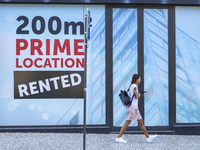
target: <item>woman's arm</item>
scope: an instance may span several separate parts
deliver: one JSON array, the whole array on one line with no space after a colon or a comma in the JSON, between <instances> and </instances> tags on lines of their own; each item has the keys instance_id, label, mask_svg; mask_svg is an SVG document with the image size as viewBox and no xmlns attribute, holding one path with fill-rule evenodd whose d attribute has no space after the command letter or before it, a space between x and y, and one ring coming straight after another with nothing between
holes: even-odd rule
<instances>
[{"instance_id":1,"label":"woman's arm","mask_svg":"<svg viewBox=\"0 0 200 150\"><path fill-rule=\"evenodd\" d=\"M140 94L138 93L137 92L136 86L134 89L135 97L137 99L139 99L140 98Z\"/></svg>"}]
</instances>

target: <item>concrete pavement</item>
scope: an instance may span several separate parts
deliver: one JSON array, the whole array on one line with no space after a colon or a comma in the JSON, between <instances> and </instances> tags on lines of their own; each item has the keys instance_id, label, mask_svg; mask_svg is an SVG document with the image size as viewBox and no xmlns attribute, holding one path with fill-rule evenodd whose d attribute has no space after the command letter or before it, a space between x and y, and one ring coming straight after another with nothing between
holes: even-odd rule
<instances>
[{"instance_id":1,"label":"concrete pavement","mask_svg":"<svg viewBox=\"0 0 200 150\"><path fill-rule=\"evenodd\" d=\"M200 150L200 136L194 135L158 135L156 139L152 143L147 143L144 134L124 134L123 138L129 142L125 143L115 143L115 139L118 134L86 134L86 149L89 150L147 150ZM79 133L0 133L0 150L83 150L83 134Z\"/></svg>"}]
</instances>

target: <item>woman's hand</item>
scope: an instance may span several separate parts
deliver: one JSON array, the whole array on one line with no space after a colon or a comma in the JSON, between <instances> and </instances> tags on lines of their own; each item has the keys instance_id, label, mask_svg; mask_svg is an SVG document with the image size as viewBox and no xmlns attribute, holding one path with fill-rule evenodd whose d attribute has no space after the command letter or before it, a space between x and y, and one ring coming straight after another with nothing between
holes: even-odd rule
<instances>
[{"instance_id":1,"label":"woman's hand","mask_svg":"<svg viewBox=\"0 0 200 150\"><path fill-rule=\"evenodd\" d=\"M140 93L137 93L135 97L137 99L139 99L141 95Z\"/></svg>"}]
</instances>

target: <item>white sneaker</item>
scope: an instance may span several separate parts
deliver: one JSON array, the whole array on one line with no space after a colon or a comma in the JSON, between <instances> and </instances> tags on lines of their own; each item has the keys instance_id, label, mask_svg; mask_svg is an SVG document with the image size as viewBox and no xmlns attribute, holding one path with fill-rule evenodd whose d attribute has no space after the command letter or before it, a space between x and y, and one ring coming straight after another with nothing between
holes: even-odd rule
<instances>
[{"instance_id":1,"label":"white sneaker","mask_svg":"<svg viewBox=\"0 0 200 150\"><path fill-rule=\"evenodd\" d=\"M158 135L149 135L149 138L147 138L147 142L150 142L154 140L157 136Z\"/></svg>"},{"instance_id":2,"label":"white sneaker","mask_svg":"<svg viewBox=\"0 0 200 150\"><path fill-rule=\"evenodd\" d=\"M119 139L117 136L115 142L118 143L125 143L128 142L121 137Z\"/></svg>"}]
</instances>

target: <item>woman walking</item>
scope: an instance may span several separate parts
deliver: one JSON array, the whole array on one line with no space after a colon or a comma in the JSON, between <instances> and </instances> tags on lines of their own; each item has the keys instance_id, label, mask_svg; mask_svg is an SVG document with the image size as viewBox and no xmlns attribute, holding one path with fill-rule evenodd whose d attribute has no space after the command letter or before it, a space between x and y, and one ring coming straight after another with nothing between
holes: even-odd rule
<instances>
[{"instance_id":1,"label":"woman walking","mask_svg":"<svg viewBox=\"0 0 200 150\"><path fill-rule=\"evenodd\" d=\"M127 108L127 112L126 121L122 127L119 134L117 136L115 141L118 143L126 143L127 141L122 138L123 133L124 133L128 126L131 122L133 120L137 120L140 127L144 134L145 134L147 142L151 142L157 135L149 135L144 125L143 120L140 114L140 112L138 108L138 100L140 97L141 96L139 92L138 91L138 84L140 84L141 80L141 78L139 74L134 74L132 78L131 85L129 88L130 94L131 99L133 97L131 105L128 107ZM133 96L134 94L134 98Z\"/></svg>"}]
</instances>

